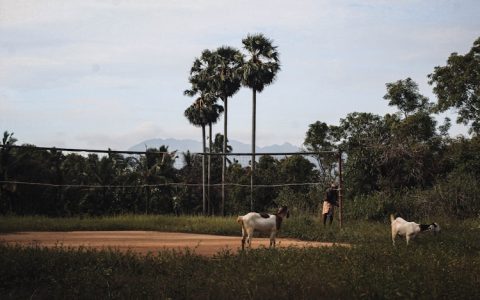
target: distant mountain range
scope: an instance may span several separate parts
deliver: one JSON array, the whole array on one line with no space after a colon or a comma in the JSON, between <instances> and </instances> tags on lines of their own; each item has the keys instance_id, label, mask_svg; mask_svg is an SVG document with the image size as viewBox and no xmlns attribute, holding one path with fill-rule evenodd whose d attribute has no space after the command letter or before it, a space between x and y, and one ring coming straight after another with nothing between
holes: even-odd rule
<instances>
[{"instance_id":1,"label":"distant mountain range","mask_svg":"<svg viewBox=\"0 0 480 300\"><path fill-rule=\"evenodd\" d=\"M127 150L134 151L144 151L148 148L158 148L163 145L168 147L169 151L187 152L188 150L193 153L202 152L202 143L199 141L188 139L182 139L180 140L171 138L167 139L154 139L146 140L131 147ZM296 152L300 151L300 147L298 147L289 143L284 143L281 145L276 144L263 147L256 147L256 153L275 153ZM251 153L251 145L240 142L238 141L232 140L228 143L232 146L232 153Z\"/></svg>"}]
</instances>

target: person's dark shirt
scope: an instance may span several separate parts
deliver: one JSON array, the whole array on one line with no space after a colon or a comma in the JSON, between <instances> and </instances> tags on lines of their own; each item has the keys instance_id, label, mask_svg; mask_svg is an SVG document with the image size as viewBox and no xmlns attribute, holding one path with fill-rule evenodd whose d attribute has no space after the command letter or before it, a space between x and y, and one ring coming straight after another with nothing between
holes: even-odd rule
<instances>
[{"instance_id":1,"label":"person's dark shirt","mask_svg":"<svg viewBox=\"0 0 480 300\"><path fill-rule=\"evenodd\" d=\"M335 206L338 206L337 201L337 190L333 188L329 188L327 191L327 195L326 197L328 202Z\"/></svg>"}]
</instances>

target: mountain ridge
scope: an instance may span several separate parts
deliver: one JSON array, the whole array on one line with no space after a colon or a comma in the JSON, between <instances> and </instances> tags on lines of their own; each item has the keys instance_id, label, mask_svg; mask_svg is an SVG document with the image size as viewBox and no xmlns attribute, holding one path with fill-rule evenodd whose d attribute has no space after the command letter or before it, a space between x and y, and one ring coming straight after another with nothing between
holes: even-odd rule
<instances>
[{"instance_id":1,"label":"mountain ridge","mask_svg":"<svg viewBox=\"0 0 480 300\"><path fill-rule=\"evenodd\" d=\"M191 152L196 153L202 152L202 142L191 139L155 138L143 141L129 148L128 151L144 151L149 148L157 148L163 145L168 147L169 151ZM275 144L262 147L256 146L256 153L276 153L299 152L301 148L290 143L286 142L282 144ZM232 153L251 153L251 145L234 140L232 140L228 143L232 146Z\"/></svg>"}]
</instances>

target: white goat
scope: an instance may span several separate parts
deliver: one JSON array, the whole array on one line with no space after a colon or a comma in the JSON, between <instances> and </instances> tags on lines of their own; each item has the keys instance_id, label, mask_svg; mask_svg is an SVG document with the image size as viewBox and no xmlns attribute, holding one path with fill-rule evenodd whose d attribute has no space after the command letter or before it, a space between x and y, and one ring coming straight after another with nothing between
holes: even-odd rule
<instances>
[{"instance_id":1,"label":"white goat","mask_svg":"<svg viewBox=\"0 0 480 300\"><path fill-rule=\"evenodd\" d=\"M251 240L252 240L254 231L257 231L266 233L270 233L270 247L275 247L276 243L276 235L279 229L284 218L289 218L289 211L286 205L279 208L276 214L271 214L251 212L243 216L239 216L236 221L242 225L242 250L244 250L246 240L249 248L251 248Z\"/></svg>"},{"instance_id":2,"label":"white goat","mask_svg":"<svg viewBox=\"0 0 480 300\"><path fill-rule=\"evenodd\" d=\"M409 222L400 217L394 218L393 214L391 214L390 217L391 222L392 242L395 247L395 239L397 235L405 236L407 245L408 245L410 240L414 239L418 233L426 231L433 231L435 234L440 231L440 227L437 223L427 224L418 224L414 222Z\"/></svg>"}]
</instances>

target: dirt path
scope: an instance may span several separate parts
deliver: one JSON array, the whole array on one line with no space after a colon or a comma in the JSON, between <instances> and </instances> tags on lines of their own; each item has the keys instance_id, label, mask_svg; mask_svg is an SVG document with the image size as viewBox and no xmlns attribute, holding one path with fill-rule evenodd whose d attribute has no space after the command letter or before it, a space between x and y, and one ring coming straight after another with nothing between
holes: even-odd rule
<instances>
[{"instance_id":1,"label":"dirt path","mask_svg":"<svg viewBox=\"0 0 480 300\"><path fill-rule=\"evenodd\" d=\"M81 246L99 249L111 247L123 251L130 250L141 254L154 253L161 250L166 249L184 250L188 248L198 254L202 255L211 256L222 250L229 250L235 253L241 246L241 237L208 235L200 234L158 232L148 231L75 231L71 232L20 232L8 234L0 234L0 240L9 244L19 244L29 246L37 245L51 247L61 245L65 247L77 247ZM332 246L334 243L308 242L283 238L277 238L277 247L317 247ZM254 238L252 241L252 248L268 247L269 243L269 239L265 238Z\"/></svg>"}]
</instances>

